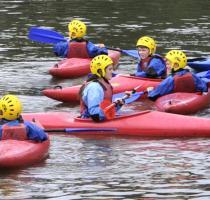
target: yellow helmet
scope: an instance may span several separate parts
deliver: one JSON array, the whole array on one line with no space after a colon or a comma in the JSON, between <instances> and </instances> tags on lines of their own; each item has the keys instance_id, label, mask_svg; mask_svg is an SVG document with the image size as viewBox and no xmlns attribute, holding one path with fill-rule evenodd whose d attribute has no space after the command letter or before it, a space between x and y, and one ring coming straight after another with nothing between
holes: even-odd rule
<instances>
[{"instance_id":1,"label":"yellow helmet","mask_svg":"<svg viewBox=\"0 0 210 200\"><path fill-rule=\"evenodd\" d=\"M69 37L72 39L85 37L83 36L86 35L86 29L87 29L85 24L81 21L77 20L73 20L69 23L68 27L69 31Z\"/></svg>"},{"instance_id":2,"label":"yellow helmet","mask_svg":"<svg viewBox=\"0 0 210 200\"><path fill-rule=\"evenodd\" d=\"M113 64L113 62L111 58L109 56L105 55L99 55L95 57L94 57L91 62L90 65L90 67L91 73L97 75L99 77L104 77L106 73L105 71L106 67ZM102 74L99 73L99 70L101 70Z\"/></svg>"},{"instance_id":3,"label":"yellow helmet","mask_svg":"<svg viewBox=\"0 0 210 200\"><path fill-rule=\"evenodd\" d=\"M150 51L150 54L154 54L156 50L156 43L154 39L150 37L146 36L142 36L144 37L139 38L137 42L136 47L143 46L147 47Z\"/></svg>"},{"instance_id":4,"label":"yellow helmet","mask_svg":"<svg viewBox=\"0 0 210 200\"><path fill-rule=\"evenodd\" d=\"M1 111L0 114L0 118L3 118L7 120L16 120L20 115L22 111L22 106L20 101L16 96L12 95L7 95L3 96L0 100L0 107Z\"/></svg>"},{"instance_id":5,"label":"yellow helmet","mask_svg":"<svg viewBox=\"0 0 210 200\"><path fill-rule=\"evenodd\" d=\"M171 64L171 68L175 70L175 71L179 69L183 69L187 64L187 58L185 54L185 53L180 50L172 50L168 52L165 57ZM176 64L178 65L175 65Z\"/></svg>"}]
</instances>

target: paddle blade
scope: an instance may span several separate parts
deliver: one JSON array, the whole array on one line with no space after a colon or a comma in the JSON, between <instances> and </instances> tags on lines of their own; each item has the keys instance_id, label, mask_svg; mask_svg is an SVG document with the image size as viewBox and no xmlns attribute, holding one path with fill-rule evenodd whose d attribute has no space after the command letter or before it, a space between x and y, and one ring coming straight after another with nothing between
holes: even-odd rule
<instances>
[{"instance_id":1,"label":"paddle blade","mask_svg":"<svg viewBox=\"0 0 210 200\"><path fill-rule=\"evenodd\" d=\"M129 104L139 99L145 92L143 91L141 92L134 93L131 97L130 97L126 99L125 100L125 104Z\"/></svg>"},{"instance_id":2,"label":"paddle blade","mask_svg":"<svg viewBox=\"0 0 210 200\"><path fill-rule=\"evenodd\" d=\"M30 28L28 36L29 39L37 42L51 44L55 44L62 41L67 41L67 39L61 34L55 31L49 29L37 27L34 27Z\"/></svg>"},{"instance_id":3,"label":"paddle blade","mask_svg":"<svg viewBox=\"0 0 210 200\"><path fill-rule=\"evenodd\" d=\"M109 100L105 100L100 104L100 108L104 111L104 116L105 114L106 119L113 119L115 116L116 112L115 108L115 104L114 103L112 104Z\"/></svg>"},{"instance_id":4,"label":"paddle blade","mask_svg":"<svg viewBox=\"0 0 210 200\"><path fill-rule=\"evenodd\" d=\"M139 99L144 93L145 92L139 92L132 94L132 96L126 99L125 100L125 104L129 104ZM125 93L120 93L113 95L113 102L117 100L115 99L123 98L125 95Z\"/></svg>"}]
</instances>

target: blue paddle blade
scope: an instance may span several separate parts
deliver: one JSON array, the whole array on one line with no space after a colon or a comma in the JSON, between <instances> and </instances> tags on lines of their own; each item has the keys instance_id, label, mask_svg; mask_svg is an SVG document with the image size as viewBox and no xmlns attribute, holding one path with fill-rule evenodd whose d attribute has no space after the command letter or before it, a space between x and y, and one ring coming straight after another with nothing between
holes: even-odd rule
<instances>
[{"instance_id":1,"label":"blue paddle blade","mask_svg":"<svg viewBox=\"0 0 210 200\"><path fill-rule=\"evenodd\" d=\"M129 104L139 99L144 93L144 91L140 92L137 92L135 93L130 97L126 99L125 100L125 104Z\"/></svg>"},{"instance_id":2,"label":"blue paddle blade","mask_svg":"<svg viewBox=\"0 0 210 200\"><path fill-rule=\"evenodd\" d=\"M125 104L129 104L135 101L141 97L144 93L144 91L140 92L137 92L131 95L132 96L126 99L125 100ZM112 99L113 103L116 99L122 99L125 95L124 91L123 93L120 93L114 94Z\"/></svg>"},{"instance_id":3,"label":"blue paddle blade","mask_svg":"<svg viewBox=\"0 0 210 200\"><path fill-rule=\"evenodd\" d=\"M67 41L67 39L61 34L55 31L49 29L37 27L34 27L30 28L28 36L29 39L37 42L51 44L55 44L62 41Z\"/></svg>"},{"instance_id":4,"label":"blue paddle blade","mask_svg":"<svg viewBox=\"0 0 210 200\"><path fill-rule=\"evenodd\" d=\"M133 57L139 59L139 57L140 59L139 54L137 50L121 50L121 52L125 54Z\"/></svg>"}]
</instances>

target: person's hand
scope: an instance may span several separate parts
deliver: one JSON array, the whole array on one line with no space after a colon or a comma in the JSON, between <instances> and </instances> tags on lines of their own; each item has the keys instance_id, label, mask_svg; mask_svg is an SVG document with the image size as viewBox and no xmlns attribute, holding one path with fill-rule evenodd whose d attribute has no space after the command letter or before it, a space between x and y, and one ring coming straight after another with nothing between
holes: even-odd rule
<instances>
[{"instance_id":1,"label":"person's hand","mask_svg":"<svg viewBox=\"0 0 210 200\"><path fill-rule=\"evenodd\" d=\"M105 46L105 45L101 43L101 44L96 45L100 48L104 48Z\"/></svg>"},{"instance_id":2,"label":"person's hand","mask_svg":"<svg viewBox=\"0 0 210 200\"><path fill-rule=\"evenodd\" d=\"M121 106L125 104L125 100L123 99L119 99L121 98L117 99L113 102L117 105L120 105Z\"/></svg>"},{"instance_id":3,"label":"person's hand","mask_svg":"<svg viewBox=\"0 0 210 200\"><path fill-rule=\"evenodd\" d=\"M153 87L149 87L145 90L147 90L147 92L149 92L153 90L155 88Z\"/></svg>"},{"instance_id":4,"label":"person's hand","mask_svg":"<svg viewBox=\"0 0 210 200\"><path fill-rule=\"evenodd\" d=\"M134 91L125 91L125 94L128 98L131 97L131 96L133 92Z\"/></svg>"}]
</instances>

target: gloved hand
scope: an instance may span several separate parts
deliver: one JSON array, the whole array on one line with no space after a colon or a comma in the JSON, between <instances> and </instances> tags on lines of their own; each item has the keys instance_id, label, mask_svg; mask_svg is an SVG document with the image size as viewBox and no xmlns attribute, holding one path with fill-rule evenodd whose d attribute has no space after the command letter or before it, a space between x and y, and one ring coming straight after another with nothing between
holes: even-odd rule
<instances>
[{"instance_id":1,"label":"gloved hand","mask_svg":"<svg viewBox=\"0 0 210 200\"><path fill-rule=\"evenodd\" d=\"M121 106L125 104L125 100L120 98L118 99L117 99L113 102L117 105L116 106L118 105Z\"/></svg>"}]
</instances>

